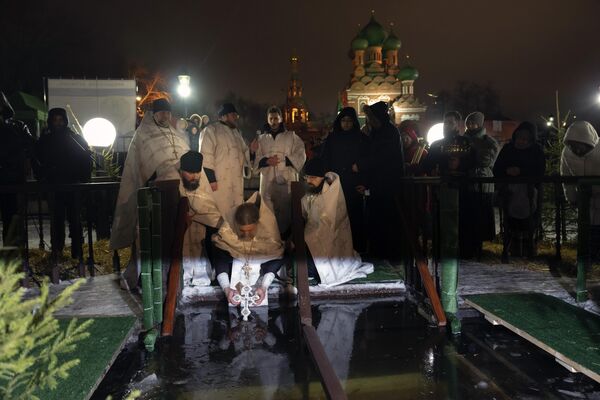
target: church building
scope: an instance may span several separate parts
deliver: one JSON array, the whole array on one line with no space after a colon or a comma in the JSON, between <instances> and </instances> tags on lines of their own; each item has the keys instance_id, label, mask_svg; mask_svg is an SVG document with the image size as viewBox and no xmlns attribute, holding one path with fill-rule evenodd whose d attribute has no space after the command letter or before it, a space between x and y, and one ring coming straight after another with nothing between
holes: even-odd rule
<instances>
[{"instance_id":1,"label":"church building","mask_svg":"<svg viewBox=\"0 0 600 400\"><path fill-rule=\"evenodd\" d=\"M355 107L362 122L365 118L362 108L364 104L372 104L379 101L386 101L390 106L390 110L394 115L394 121L397 125L404 119L422 120L426 110L426 106L418 100L414 93L414 84L419 75L418 70L407 63L400 67L399 52L402 43L391 28L388 33L375 19L373 14L369 22L357 35L351 42L351 50L353 70L350 81L347 86L341 94L341 105Z\"/></svg>"}]
</instances>

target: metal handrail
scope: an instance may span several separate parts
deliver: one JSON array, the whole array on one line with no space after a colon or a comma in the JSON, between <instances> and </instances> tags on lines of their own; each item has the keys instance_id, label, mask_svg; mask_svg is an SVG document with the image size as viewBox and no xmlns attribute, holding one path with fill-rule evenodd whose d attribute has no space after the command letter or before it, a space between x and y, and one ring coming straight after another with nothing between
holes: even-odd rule
<instances>
[{"instance_id":1,"label":"metal handrail","mask_svg":"<svg viewBox=\"0 0 600 400\"><path fill-rule=\"evenodd\" d=\"M296 263L298 298L302 336L319 375L324 391L329 399L340 400L345 400L347 397L342 385L334 370L315 329L312 322L312 316L308 278L307 258L306 245L304 238L304 225L301 208L301 199L304 192L301 182L291 182L292 202L292 232L294 243L294 256Z\"/></svg>"}]
</instances>

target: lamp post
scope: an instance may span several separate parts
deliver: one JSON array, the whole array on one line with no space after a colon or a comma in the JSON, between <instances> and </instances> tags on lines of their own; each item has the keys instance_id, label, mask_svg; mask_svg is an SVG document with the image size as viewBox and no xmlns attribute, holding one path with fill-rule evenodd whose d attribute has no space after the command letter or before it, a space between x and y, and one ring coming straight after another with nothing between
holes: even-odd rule
<instances>
[{"instance_id":1,"label":"lamp post","mask_svg":"<svg viewBox=\"0 0 600 400\"><path fill-rule=\"evenodd\" d=\"M179 75L178 77L179 85L177 89L179 96L183 99L184 105L184 117L187 118L188 111L187 108L187 99L191 93L190 80L191 79L189 75Z\"/></svg>"}]
</instances>

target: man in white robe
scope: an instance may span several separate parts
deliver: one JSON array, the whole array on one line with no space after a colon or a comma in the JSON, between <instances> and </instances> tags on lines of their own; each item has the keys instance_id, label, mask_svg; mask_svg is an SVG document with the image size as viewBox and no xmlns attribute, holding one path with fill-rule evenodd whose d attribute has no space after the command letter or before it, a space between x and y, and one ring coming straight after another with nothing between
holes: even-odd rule
<instances>
[{"instance_id":1,"label":"man in white robe","mask_svg":"<svg viewBox=\"0 0 600 400\"><path fill-rule=\"evenodd\" d=\"M200 151L204 158L203 166L219 208L224 214L234 207L243 203L244 199L244 188L243 183L244 175L244 167L251 168L250 153L255 153L258 146L256 139L251 143L249 149L237 127L239 116L233 104L225 103L218 112L219 121L208 126L201 132L200 141Z\"/></svg>"},{"instance_id":2,"label":"man in white robe","mask_svg":"<svg viewBox=\"0 0 600 400\"><path fill-rule=\"evenodd\" d=\"M167 99L159 99L154 101L152 111L146 113L135 133L129 148L122 175L111 232L110 249L115 250L125 248L133 245L137 236L137 190L147 185L149 180L161 181L179 179L178 165L180 156L189 150L189 146L184 138L177 133L175 128L171 124L171 107ZM121 281L131 287L137 286L138 270L135 251L132 251L132 259L123 274L127 281Z\"/></svg>"},{"instance_id":3,"label":"man in white robe","mask_svg":"<svg viewBox=\"0 0 600 400\"><path fill-rule=\"evenodd\" d=\"M265 299L269 287L274 279L277 272L285 263L284 254L284 244L281 239L275 218L271 210L266 205L262 204L259 193L254 193L246 203L236 207L227 214L217 233L213 236L212 240L215 247L212 260L218 281L231 305L237 305L241 302L234 300L235 293L239 293L238 283L246 284L254 288L254 293L259 296L256 305L266 305Z\"/></svg>"},{"instance_id":4,"label":"man in white robe","mask_svg":"<svg viewBox=\"0 0 600 400\"><path fill-rule=\"evenodd\" d=\"M204 240L206 233L206 227L215 228L222 217L216 205L207 179L202 170L202 155L195 151L189 151L182 156L180 162L180 196L186 196L189 202L188 225L184 238L183 249L183 273L184 287L197 286L210 286L212 275L212 269L204 248Z\"/></svg>"},{"instance_id":5,"label":"man in white robe","mask_svg":"<svg viewBox=\"0 0 600 400\"><path fill-rule=\"evenodd\" d=\"M280 232L285 235L291 225L291 181L298 181L298 174L301 170L306 160L305 146L302 140L292 131L286 130L282 122L282 112L277 106L271 106L267 113L267 122L258 137L258 147L254 161L255 169L260 172L260 194L267 205L274 211Z\"/></svg>"},{"instance_id":6,"label":"man in white robe","mask_svg":"<svg viewBox=\"0 0 600 400\"><path fill-rule=\"evenodd\" d=\"M363 263L359 255L353 248L352 236L343 193L338 175L332 172L325 172L324 162L318 158L314 158L306 162L304 170L308 193L301 199L303 216L306 222L305 229L305 239L308 251L309 274L316 278L322 286L329 287L338 285L359 278L363 278L374 271L373 264Z\"/></svg>"}]
</instances>

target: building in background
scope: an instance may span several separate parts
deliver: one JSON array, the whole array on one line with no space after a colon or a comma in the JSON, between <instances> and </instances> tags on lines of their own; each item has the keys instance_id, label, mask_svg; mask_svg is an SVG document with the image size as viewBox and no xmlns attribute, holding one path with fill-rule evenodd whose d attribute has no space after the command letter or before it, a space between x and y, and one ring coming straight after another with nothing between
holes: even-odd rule
<instances>
[{"instance_id":1,"label":"building in background","mask_svg":"<svg viewBox=\"0 0 600 400\"><path fill-rule=\"evenodd\" d=\"M323 138L327 133L324 127L313 126L309 118L309 109L303 97L303 88L299 73L299 57L295 54L290 58L291 68L291 73L287 91L286 102L283 108L283 116L284 122L287 128L293 131L304 141L309 158L320 145Z\"/></svg>"},{"instance_id":2,"label":"building in background","mask_svg":"<svg viewBox=\"0 0 600 400\"><path fill-rule=\"evenodd\" d=\"M426 106L414 95L414 83L419 76L418 70L407 63L401 67L399 61L399 51L401 47L401 41L396 36L392 29L388 32L376 21L373 14L368 24L362 29L358 33L351 43L351 50L353 70L350 80L346 88L342 91L340 105L356 108L360 121L364 122L365 117L362 108L365 104L369 105L379 101L384 101L390 104L390 109L394 114L394 121L397 125L404 119L422 120L426 111Z\"/></svg>"}]
</instances>

